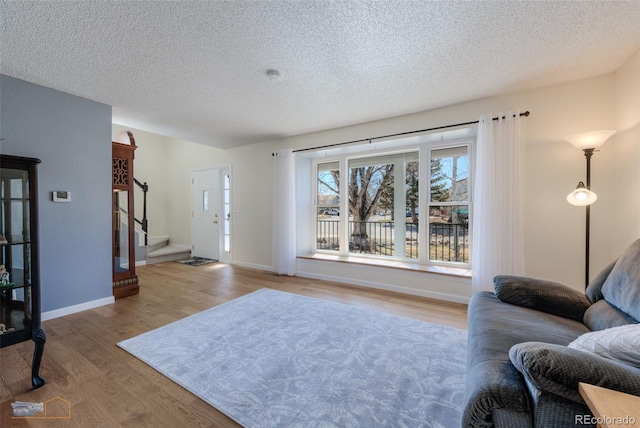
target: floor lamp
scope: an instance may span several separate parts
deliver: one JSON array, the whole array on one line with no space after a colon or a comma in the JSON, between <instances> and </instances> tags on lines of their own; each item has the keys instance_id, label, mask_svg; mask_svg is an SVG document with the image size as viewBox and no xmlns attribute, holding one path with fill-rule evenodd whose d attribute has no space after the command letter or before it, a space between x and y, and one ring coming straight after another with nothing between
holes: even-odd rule
<instances>
[{"instance_id":1,"label":"floor lamp","mask_svg":"<svg viewBox=\"0 0 640 428\"><path fill-rule=\"evenodd\" d=\"M595 150L606 142L609 137L616 133L616 130L602 130L572 135L564 139L578 149L583 151L586 159L586 187L584 182L580 181L576 189L567 196L567 201L571 204L577 206L586 206L586 211L585 253L585 290L589 283L589 265L590 233L590 205L594 203L597 199L597 195L591 191L591 158Z\"/></svg>"}]
</instances>

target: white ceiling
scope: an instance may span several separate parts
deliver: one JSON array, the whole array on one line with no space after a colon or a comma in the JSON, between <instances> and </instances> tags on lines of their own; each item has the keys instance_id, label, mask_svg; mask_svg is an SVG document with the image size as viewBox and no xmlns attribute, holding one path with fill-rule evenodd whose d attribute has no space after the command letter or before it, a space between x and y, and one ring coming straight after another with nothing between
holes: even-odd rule
<instances>
[{"instance_id":1,"label":"white ceiling","mask_svg":"<svg viewBox=\"0 0 640 428\"><path fill-rule=\"evenodd\" d=\"M36 2L0 0L0 71L5 74L113 106L114 122L164 135L224 148L407 114L489 96L584 78L615 71L640 47L640 1L528 1L301 1L126 1ZM282 81L269 81L265 70L274 68L282 72Z\"/></svg>"}]
</instances>

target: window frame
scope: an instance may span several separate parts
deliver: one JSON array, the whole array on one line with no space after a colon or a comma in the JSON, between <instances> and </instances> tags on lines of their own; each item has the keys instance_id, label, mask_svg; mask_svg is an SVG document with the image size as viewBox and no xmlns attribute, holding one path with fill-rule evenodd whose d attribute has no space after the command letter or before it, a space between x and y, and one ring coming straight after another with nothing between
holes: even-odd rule
<instances>
[{"instance_id":1,"label":"window frame","mask_svg":"<svg viewBox=\"0 0 640 428\"><path fill-rule=\"evenodd\" d=\"M346 258L354 256L383 262L396 261L427 266L437 266L470 269L472 256L471 251L471 227L473 212L473 181L475 161L474 152L476 137L468 137L446 141L432 141L408 145L398 148L363 150L355 153L349 149L331 156L312 158L311 222L310 232L311 236L311 252L315 254L339 256ZM418 258L414 258L369 254L363 253L356 254L349 252L348 219L349 219L348 202L348 180L340 180L340 186L339 190L340 200L339 205L340 213L337 217L339 221L339 251L319 249L317 240L319 207L318 200L318 165L337 162L341 177L347 177L350 160L374 157L391 156L406 153L417 152L418 156L420 181L419 190L418 209L424 213L429 213L430 202L430 172L431 154L433 150L466 146L468 159L468 198L466 202L455 201L437 204L442 205L467 205L469 213L469 262L429 260L429 237L428 228L420 228L418 233ZM429 225L429 219L424 223ZM422 177L427 174L426 180ZM405 179L403 175L403 184Z\"/></svg>"},{"instance_id":2,"label":"window frame","mask_svg":"<svg viewBox=\"0 0 640 428\"><path fill-rule=\"evenodd\" d=\"M310 213L311 220L310 224L312 225L310 229L312 247L311 245L312 253L327 254L338 254L342 255L342 245L340 245L340 249L336 252L317 248L317 244L318 224L317 219L320 206L318 204L318 165L323 164L338 163L340 172L342 175L342 157L327 157L329 158L314 159L312 163L312 172L313 176L311 181L312 191L312 204L311 202L312 209ZM342 220L345 210L344 202L342 184L345 180L341 180L341 185L339 189L339 208L340 212L338 216L339 224L338 238L339 242L343 242L343 233L342 229L344 221Z\"/></svg>"},{"instance_id":3,"label":"window frame","mask_svg":"<svg viewBox=\"0 0 640 428\"><path fill-rule=\"evenodd\" d=\"M431 201L430 180L423 180L424 186L420 186L423 188L425 195L424 199L419 199L425 203L425 212L430 213L432 206L455 206L466 205L468 210L468 248L469 256L467 262L429 260L430 250L428 243L430 236L427 236L419 242L425 242L424 252L419 253L425 255L426 260L426 264L432 265L471 269L471 262L472 256L471 252L472 242L472 220L473 214L472 210L474 173L475 161L473 154L474 141L467 140L457 142L438 144L431 144L425 149L428 155L426 161L430 168L433 152L439 150L453 148L466 147L468 162L468 181L467 188L468 196L466 201L453 201L447 202L435 201ZM430 230L431 222L430 215L426 229Z\"/></svg>"}]
</instances>

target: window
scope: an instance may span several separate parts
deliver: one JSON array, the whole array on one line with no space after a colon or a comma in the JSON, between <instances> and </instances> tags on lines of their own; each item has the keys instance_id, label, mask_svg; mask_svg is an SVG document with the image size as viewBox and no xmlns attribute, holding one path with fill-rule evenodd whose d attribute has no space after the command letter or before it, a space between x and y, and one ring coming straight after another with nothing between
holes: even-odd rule
<instances>
[{"instance_id":1,"label":"window","mask_svg":"<svg viewBox=\"0 0 640 428\"><path fill-rule=\"evenodd\" d=\"M230 173L224 173L223 176L224 181L223 188L224 196L223 203L224 225L224 231L223 250L226 252L230 252L230 237L231 231L230 227L231 215L231 205L230 178Z\"/></svg>"},{"instance_id":2,"label":"window","mask_svg":"<svg viewBox=\"0 0 640 428\"><path fill-rule=\"evenodd\" d=\"M208 211L209 209L209 205L208 190L204 190L202 193L202 210L204 211Z\"/></svg>"},{"instance_id":3,"label":"window","mask_svg":"<svg viewBox=\"0 0 640 428\"><path fill-rule=\"evenodd\" d=\"M315 251L339 254L398 259L422 263L469 264L469 215L470 201L468 144L431 147L424 145L401 152L379 153L355 156L342 156L326 161L318 161L314 164L315 184ZM420 188L422 182L429 183L424 190Z\"/></svg>"},{"instance_id":4,"label":"window","mask_svg":"<svg viewBox=\"0 0 640 428\"><path fill-rule=\"evenodd\" d=\"M469 167L467 146L462 147L444 148L431 150L430 163L430 183L428 208L429 216L429 261L436 261L469 263Z\"/></svg>"},{"instance_id":5,"label":"window","mask_svg":"<svg viewBox=\"0 0 640 428\"><path fill-rule=\"evenodd\" d=\"M416 258L418 254L417 247L417 223L413 223L410 212L416 213L417 197L417 184L414 193L406 183L412 165L417 178L418 152L411 152L372 157L354 158L348 160L348 198L350 218L348 224L349 252L401 258Z\"/></svg>"},{"instance_id":6,"label":"window","mask_svg":"<svg viewBox=\"0 0 640 428\"><path fill-rule=\"evenodd\" d=\"M318 164L317 169L317 184L316 211L317 215L316 228L316 245L317 249L337 252L340 248L339 243L339 212L340 206L339 177L340 171L338 162L332 162Z\"/></svg>"}]
</instances>

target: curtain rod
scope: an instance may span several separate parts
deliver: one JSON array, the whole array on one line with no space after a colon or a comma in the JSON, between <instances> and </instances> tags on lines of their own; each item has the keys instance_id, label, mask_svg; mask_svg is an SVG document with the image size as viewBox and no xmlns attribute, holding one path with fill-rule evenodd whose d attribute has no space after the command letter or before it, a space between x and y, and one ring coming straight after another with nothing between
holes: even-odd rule
<instances>
[{"instance_id":1,"label":"curtain rod","mask_svg":"<svg viewBox=\"0 0 640 428\"><path fill-rule=\"evenodd\" d=\"M357 143L366 142L370 143L374 140L387 138L407 135L417 133L432 131L468 125L476 124L480 121L471 121L467 122L447 125L430 128L387 135L350 141L346 142L331 144L303 149L293 150L293 153L307 151L315 150L339 146ZM530 113L528 110L519 114L519 116L529 117ZM499 117L494 117L493 120L499 120ZM277 156L277 153L272 153L272 156ZM500 117L503 119L505 119L505 116Z\"/></svg>"}]
</instances>

